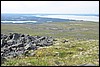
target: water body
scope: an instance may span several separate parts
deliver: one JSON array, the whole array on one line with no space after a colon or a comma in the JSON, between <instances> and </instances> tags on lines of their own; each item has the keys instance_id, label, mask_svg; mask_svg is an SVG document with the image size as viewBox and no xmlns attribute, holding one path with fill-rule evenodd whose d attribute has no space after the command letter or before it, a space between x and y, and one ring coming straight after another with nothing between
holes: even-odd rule
<instances>
[{"instance_id":1,"label":"water body","mask_svg":"<svg viewBox=\"0 0 100 67\"><path fill-rule=\"evenodd\" d=\"M70 14L72 15L34 15L32 16L40 17L51 18L55 18L66 19L79 20L90 21L94 21L99 22L99 16L97 15L89 15L91 14L87 15L81 14L83 15L79 14L81 15L77 14L79 15L75 14Z\"/></svg>"},{"instance_id":2,"label":"water body","mask_svg":"<svg viewBox=\"0 0 100 67\"><path fill-rule=\"evenodd\" d=\"M36 23L38 21L2 21L0 22L7 23L7 22L10 23L10 22L13 23L28 23L29 22Z\"/></svg>"},{"instance_id":3,"label":"water body","mask_svg":"<svg viewBox=\"0 0 100 67\"><path fill-rule=\"evenodd\" d=\"M16 17L20 18L20 20L20 21L9 21L11 20L8 21L4 20L6 21L2 21L0 22L5 22L18 23L31 22L29 23L33 22L31 23L37 23L37 21L39 21L39 19L44 18L53 18L64 19L77 20L90 21L100 22L99 21L99 15L97 14L3 14L3 17L0 18L3 18L8 17L6 18L10 17L11 18ZM22 18L23 20L25 17L26 20L31 18L32 19L36 19L36 21L30 20L32 21L21 21ZM46 20L48 23L47 19L42 19L44 20L40 20L41 21L45 22ZM49 22L51 21L50 19ZM40 17L41 18L39 18L39 17ZM15 20L16 20L16 19L15 18Z\"/></svg>"}]
</instances>

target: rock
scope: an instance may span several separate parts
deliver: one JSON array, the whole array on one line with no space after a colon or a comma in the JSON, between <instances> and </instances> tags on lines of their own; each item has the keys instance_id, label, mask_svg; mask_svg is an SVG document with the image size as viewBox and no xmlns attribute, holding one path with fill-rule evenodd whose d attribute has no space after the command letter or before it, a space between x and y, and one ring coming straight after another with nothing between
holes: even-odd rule
<instances>
[{"instance_id":1,"label":"rock","mask_svg":"<svg viewBox=\"0 0 100 67\"><path fill-rule=\"evenodd\" d=\"M12 52L8 53L6 58L13 58L17 56L17 55L14 51L10 51Z\"/></svg>"},{"instance_id":2,"label":"rock","mask_svg":"<svg viewBox=\"0 0 100 67\"><path fill-rule=\"evenodd\" d=\"M83 51L84 49L82 47L78 47L77 50L79 51Z\"/></svg>"},{"instance_id":3,"label":"rock","mask_svg":"<svg viewBox=\"0 0 100 67\"><path fill-rule=\"evenodd\" d=\"M63 43L68 42L68 40L64 40L64 41L61 42Z\"/></svg>"},{"instance_id":4,"label":"rock","mask_svg":"<svg viewBox=\"0 0 100 67\"><path fill-rule=\"evenodd\" d=\"M31 50L29 51L27 56L34 56L35 55L34 50Z\"/></svg>"},{"instance_id":5,"label":"rock","mask_svg":"<svg viewBox=\"0 0 100 67\"><path fill-rule=\"evenodd\" d=\"M27 50L23 51L25 52L24 55L27 56L29 55L29 51Z\"/></svg>"},{"instance_id":6,"label":"rock","mask_svg":"<svg viewBox=\"0 0 100 67\"><path fill-rule=\"evenodd\" d=\"M59 52L55 52L54 56L59 56L60 53Z\"/></svg>"},{"instance_id":7,"label":"rock","mask_svg":"<svg viewBox=\"0 0 100 67\"><path fill-rule=\"evenodd\" d=\"M11 40L13 38L13 34L11 33L10 32L8 38L9 36Z\"/></svg>"},{"instance_id":8,"label":"rock","mask_svg":"<svg viewBox=\"0 0 100 67\"><path fill-rule=\"evenodd\" d=\"M18 41L17 39L17 43L20 43L25 44L26 42L26 41L25 37L20 37Z\"/></svg>"},{"instance_id":9,"label":"rock","mask_svg":"<svg viewBox=\"0 0 100 67\"><path fill-rule=\"evenodd\" d=\"M13 33L8 34L10 35L1 34L1 57L2 55L1 59L3 60L3 58L8 58L6 59L11 58L13 58L19 56L33 56L34 54L34 52L32 51L37 50L38 47L39 49L42 45L42 48L44 46L48 46L53 45L53 38L52 37L42 36L32 36L23 34ZM30 52L31 51L33 52Z\"/></svg>"},{"instance_id":10,"label":"rock","mask_svg":"<svg viewBox=\"0 0 100 67\"><path fill-rule=\"evenodd\" d=\"M53 39L53 41L59 41L57 39Z\"/></svg>"},{"instance_id":11,"label":"rock","mask_svg":"<svg viewBox=\"0 0 100 67\"><path fill-rule=\"evenodd\" d=\"M53 42L53 39L49 39L48 38L47 43L49 43Z\"/></svg>"},{"instance_id":12,"label":"rock","mask_svg":"<svg viewBox=\"0 0 100 67\"><path fill-rule=\"evenodd\" d=\"M7 37L7 35L3 34L1 35L1 39L6 39Z\"/></svg>"},{"instance_id":13,"label":"rock","mask_svg":"<svg viewBox=\"0 0 100 67\"><path fill-rule=\"evenodd\" d=\"M19 44L15 44L14 46L19 47L23 47L25 46L21 43L17 43Z\"/></svg>"},{"instance_id":14,"label":"rock","mask_svg":"<svg viewBox=\"0 0 100 67\"><path fill-rule=\"evenodd\" d=\"M24 47L26 50L32 50L36 49L36 45L31 43L31 42Z\"/></svg>"},{"instance_id":15,"label":"rock","mask_svg":"<svg viewBox=\"0 0 100 67\"><path fill-rule=\"evenodd\" d=\"M8 45L12 45L15 44L14 40L10 39L12 40L8 40L7 43Z\"/></svg>"},{"instance_id":16,"label":"rock","mask_svg":"<svg viewBox=\"0 0 100 67\"><path fill-rule=\"evenodd\" d=\"M21 56L25 54L25 52L23 51L18 51L14 53L18 56Z\"/></svg>"},{"instance_id":17,"label":"rock","mask_svg":"<svg viewBox=\"0 0 100 67\"><path fill-rule=\"evenodd\" d=\"M43 36L39 38L40 41L45 39L45 37Z\"/></svg>"},{"instance_id":18,"label":"rock","mask_svg":"<svg viewBox=\"0 0 100 67\"><path fill-rule=\"evenodd\" d=\"M25 35L23 34L21 34L20 37L25 37Z\"/></svg>"},{"instance_id":19,"label":"rock","mask_svg":"<svg viewBox=\"0 0 100 67\"><path fill-rule=\"evenodd\" d=\"M47 43L46 46L54 45L53 44L53 42L49 43Z\"/></svg>"},{"instance_id":20,"label":"rock","mask_svg":"<svg viewBox=\"0 0 100 67\"><path fill-rule=\"evenodd\" d=\"M12 47L11 49L14 51L18 50L17 49Z\"/></svg>"},{"instance_id":21,"label":"rock","mask_svg":"<svg viewBox=\"0 0 100 67\"><path fill-rule=\"evenodd\" d=\"M13 36L13 38L11 39L15 40L19 39L20 35L18 33L14 33Z\"/></svg>"},{"instance_id":22,"label":"rock","mask_svg":"<svg viewBox=\"0 0 100 67\"><path fill-rule=\"evenodd\" d=\"M5 39L1 39L1 47L3 47L6 43L7 45L7 41Z\"/></svg>"},{"instance_id":23,"label":"rock","mask_svg":"<svg viewBox=\"0 0 100 67\"><path fill-rule=\"evenodd\" d=\"M1 47L5 46L4 45L4 39L1 39Z\"/></svg>"},{"instance_id":24,"label":"rock","mask_svg":"<svg viewBox=\"0 0 100 67\"><path fill-rule=\"evenodd\" d=\"M48 43L44 40L40 42L36 45L39 46L44 46Z\"/></svg>"},{"instance_id":25,"label":"rock","mask_svg":"<svg viewBox=\"0 0 100 67\"><path fill-rule=\"evenodd\" d=\"M27 44L24 48L27 50L31 48L31 45L29 44Z\"/></svg>"},{"instance_id":26,"label":"rock","mask_svg":"<svg viewBox=\"0 0 100 67\"><path fill-rule=\"evenodd\" d=\"M10 37L9 36L4 40L8 40L6 41L10 40Z\"/></svg>"},{"instance_id":27,"label":"rock","mask_svg":"<svg viewBox=\"0 0 100 67\"><path fill-rule=\"evenodd\" d=\"M97 66L93 64L80 64L82 65L77 65L80 66Z\"/></svg>"},{"instance_id":28,"label":"rock","mask_svg":"<svg viewBox=\"0 0 100 67\"><path fill-rule=\"evenodd\" d=\"M34 53L30 53L29 56L34 56L36 54Z\"/></svg>"},{"instance_id":29,"label":"rock","mask_svg":"<svg viewBox=\"0 0 100 67\"><path fill-rule=\"evenodd\" d=\"M5 63L3 62L6 61L6 57L5 59L2 55L1 58L1 64Z\"/></svg>"}]
</instances>

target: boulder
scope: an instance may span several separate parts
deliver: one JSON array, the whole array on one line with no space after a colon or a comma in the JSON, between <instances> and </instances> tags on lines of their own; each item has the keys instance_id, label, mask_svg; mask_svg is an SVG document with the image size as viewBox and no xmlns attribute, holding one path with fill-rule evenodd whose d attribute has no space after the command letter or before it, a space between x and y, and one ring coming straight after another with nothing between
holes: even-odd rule
<instances>
[{"instance_id":1,"label":"boulder","mask_svg":"<svg viewBox=\"0 0 100 67\"><path fill-rule=\"evenodd\" d=\"M20 37L25 37L25 35L24 34L20 34Z\"/></svg>"},{"instance_id":2,"label":"boulder","mask_svg":"<svg viewBox=\"0 0 100 67\"><path fill-rule=\"evenodd\" d=\"M7 37L7 35L3 34L1 35L1 39L6 39Z\"/></svg>"},{"instance_id":3,"label":"boulder","mask_svg":"<svg viewBox=\"0 0 100 67\"><path fill-rule=\"evenodd\" d=\"M16 56L22 56L26 53L23 51L19 51L15 52Z\"/></svg>"},{"instance_id":4,"label":"boulder","mask_svg":"<svg viewBox=\"0 0 100 67\"><path fill-rule=\"evenodd\" d=\"M11 33L9 33L8 38L9 36L11 40L13 38L13 34Z\"/></svg>"},{"instance_id":5,"label":"boulder","mask_svg":"<svg viewBox=\"0 0 100 67\"><path fill-rule=\"evenodd\" d=\"M21 34L15 33L13 34L13 38L11 39L15 40L19 39L20 35Z\"/></svg>"},{"instance_id":6,"label":"boulder","mask_svg":"<svg viewBox=\"0 0 100 67\"><path fill-rule=\"evenodd\" d=\"M7 43L8 45L12 45L15 44L14 40L10 39L12 40L8 40Z\"/></svg>"},{"instance_id":7,"label":"boulder","mask_svg":"<svg viewBox=\"0 0 100 67\"><path fill-rule=\"evenodd\" d=\"M43 36L39 38L40 41L45 39L45 37Z\"/></svg>"},{"instance_id":8,"label":"boulder","mask_svg":"<svg viewBox=\"0 0 100 67\"><path fill-rule=\"evenodd\" d=\"M36 49L36 44L32 44L31 42L24 47L26 50L32 50Z\"/></svg>"}]
</instances>

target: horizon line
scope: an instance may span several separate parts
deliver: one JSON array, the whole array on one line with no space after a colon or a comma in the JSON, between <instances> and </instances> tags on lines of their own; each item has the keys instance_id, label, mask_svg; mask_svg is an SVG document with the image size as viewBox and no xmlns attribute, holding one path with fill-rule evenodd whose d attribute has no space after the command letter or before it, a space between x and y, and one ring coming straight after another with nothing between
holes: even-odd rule
<instances>
[{"instance_id":1,"label":"horizon line","mask_svg":"<svg viewBox=\"0 0 100 67\"><path fill-rule=\"evenodd\" d=\"M3 14L58 14L58 13L0 13ZM86 14L86 13L63 13L66 14ZM89 13L91 14L95 14L96 13ZM60 14L62 13L59 13L59 15ZM87 15L88 14L89 14L88 12ZM98 13L98 15L99 15L99 14Z\"/></svg>"}]
</instances>

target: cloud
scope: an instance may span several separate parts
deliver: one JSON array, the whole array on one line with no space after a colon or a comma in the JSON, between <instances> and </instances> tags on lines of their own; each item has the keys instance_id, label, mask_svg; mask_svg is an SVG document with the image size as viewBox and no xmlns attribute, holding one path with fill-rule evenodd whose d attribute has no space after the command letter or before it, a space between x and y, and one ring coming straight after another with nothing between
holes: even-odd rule
<instances>
[{"instance_id":1,"label":"cloud","mask_svg":"<svg viewBox=\"0 0 100 67\"><path fill-rule=\"evenodd\" d=\"M97 13L98 15L99 11L99 1L1 1L1 12L4 13L62 13L60 14L67 13Z\"/></svg>"}]
</instances>

